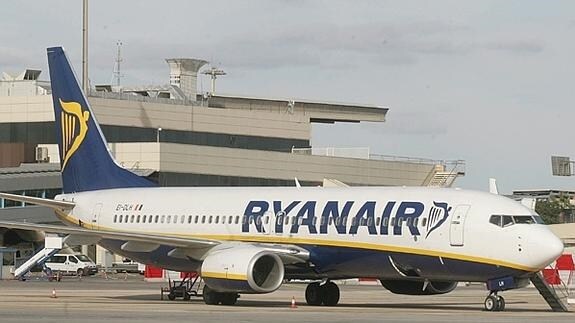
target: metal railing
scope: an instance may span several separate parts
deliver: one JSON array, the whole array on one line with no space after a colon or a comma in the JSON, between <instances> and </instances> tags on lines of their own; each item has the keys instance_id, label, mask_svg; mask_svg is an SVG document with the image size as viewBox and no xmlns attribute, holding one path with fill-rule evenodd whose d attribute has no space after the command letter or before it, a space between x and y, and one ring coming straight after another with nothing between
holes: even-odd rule
<instances>
[{"instance_id":1,"label":"metal railing","mask_svg":"<svg viewBox=\"0 0 575 323\"><path fill-rule=\"evenodd\" d=\"M140 102L156 103L176 105L184 105L199 106L202 104L200 102L193 100L170 99L166 98L159 98L134 94L126 93L110 92L89 90L87 97L93 97L107 99L113 99Z\"/></svg>"},{"instance_id":2,"label":"metal railing","mask_svg":"<svg viewBox=\"0 0 575 323\"><path fill-rule=\"evenodd\" d=\"M375 154L370 153L370 149L367 147L362 147L342 148L332 147L314 148L316 147L299 148L293 147L291 151L292 154L296 154L320 156L338 157L343 158L353 158L373 160L378 160L392 162L399 162L430 165L438 165L443 166L443 171L450 172L454 172L461 175L465 173L465 160L440 160L424 158Z\"/></svg>"}]
</instances>

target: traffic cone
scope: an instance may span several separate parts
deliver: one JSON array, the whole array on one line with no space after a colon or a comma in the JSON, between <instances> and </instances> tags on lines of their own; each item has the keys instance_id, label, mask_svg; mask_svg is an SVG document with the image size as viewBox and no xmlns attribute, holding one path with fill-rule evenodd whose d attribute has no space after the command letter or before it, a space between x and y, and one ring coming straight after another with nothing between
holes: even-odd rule
<instances>
[{"instance_id":1,"label":"traffic cone","mask_svg":"<svg viewBox=\"0 0 575 323\"><path fill-rule=\"evenodd\" d=\"M54 288L51 295L51 298L57 298L57 296L55 288Z\"/></svg>"},{"instance_id":2,"label":"traffic cone","mask_svg":"<svg viewBox=\"0 0 575 323\"><path fill-rule=\"evenodd\" d=\"M296 301L295 302L295 298L296 297L292 296L291 304L290 308L297 308Z\"/></svg>"}]
</instances>

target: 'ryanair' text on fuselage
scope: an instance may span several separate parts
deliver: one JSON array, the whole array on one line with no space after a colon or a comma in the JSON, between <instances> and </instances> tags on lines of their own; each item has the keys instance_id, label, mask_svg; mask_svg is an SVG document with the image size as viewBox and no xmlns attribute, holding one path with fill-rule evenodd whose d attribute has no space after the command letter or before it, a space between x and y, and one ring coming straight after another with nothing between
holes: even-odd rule
<instances>
[{"instance_id":1,"label":"'ryanair' text on fuselage","mask_svg":"<svg viewBox=\"0 0 575 323\"><path fill-rule=\"evenodd\" d=\"M246 205L242 227L242 232L248 233L253 226L258 233L267 233L273 229L276 234L284 233L297 234L301 226L306 227L309 234L328 234L328 231L335 230L339 234L357 234L360 227L365 227L370 235L403 235L403 223L413 237L421 235L417 225L418 219L424 212L425 206L422 202L414 201L387 201L382 209L378 208L378 201L372 201L359 202L353 201L328 201L324 204L316 201L293 201L289 202L279 201L252 200ZM435 229L447 219L450 209L446 203L435 203L429 212L442 213L441 220L431 226L427 226L428 232ZM284 221L287 216L296 216L289 224ZM273 220L268 219L264 223L263 218L274 214ZM357 211L352 213L351 211L354 204L358 206ZM351 222L348 230L348 219L351 215ZM381 214L380 221L376 222L376 218Z\"/></svg>"}]
</instances>

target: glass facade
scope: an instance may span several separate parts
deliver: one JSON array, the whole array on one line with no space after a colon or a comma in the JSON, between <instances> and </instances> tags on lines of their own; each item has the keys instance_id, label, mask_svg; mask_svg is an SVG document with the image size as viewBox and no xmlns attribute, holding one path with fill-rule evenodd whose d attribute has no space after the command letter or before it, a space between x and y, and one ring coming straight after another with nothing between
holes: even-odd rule
<instances>
[{"instance_id":1,"label":"glass facade","mask_svg":"<svg viewBox=\"0 0 575 323\"><path fill-rule=\"evenodd\" d=\"M162 142L196 145L272 151L290 152L293 147L309 147L309 140L228 134L164 129L162 131L152 128L106 125L100 125L107 140L114 143L123 142L155 142L159 139ZM0 123L0 142L15 143L36 143L52 144L56 143L53 122L31 122L27 123Z\"/></svg>"}]
</instances>

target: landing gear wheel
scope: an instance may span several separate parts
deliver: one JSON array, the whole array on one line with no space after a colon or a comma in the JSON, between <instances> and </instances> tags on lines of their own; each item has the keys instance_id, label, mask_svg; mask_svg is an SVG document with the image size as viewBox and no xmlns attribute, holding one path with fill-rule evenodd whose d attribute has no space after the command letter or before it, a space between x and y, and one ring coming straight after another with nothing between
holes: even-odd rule
<instances>
[{"instance_id":1,"label":"landing gear wheel","mask_svg":"<svg viewBox=\"0 0 575 323\"><path fill-rule=\"evenodd\" d=\"M183 300L187 301L190 300L191 297L189 293L188 292L184 292L183 296Z\"/></svg>"},{"instance_id":2,"label":"landing gear wheel","mask_svg":"<svg viewBox=\"0 0 575 323\"><path fill-rule=\"evenodd\" d=\"M312 283L307 286L305 294L306 301L308 305L314 306L318 306L322 304L323 300L323 291L324 291L322 287L319 283Z\"/></svg>"},{"instance_id":3,"label":"landing gear wheel","mask_svg":"<svg viewBox=\"0 0 575 323\"><path fill-rule=\"evenodd\" d=\"M327 306L334 306L338 303L340 298L340 294L339 287L334 283L330 281L320 287L323 289L322 295L323 293L323 304Z\"/></svg>"},{"instance_id":4,"label":"landing gear wheel","mask_svg":"<svg viewBox=\"0 0 575 323\"><path fill-rule=\"evenodd\" d=\"M205 285L202 294L205 304L210 305L217 305L219 302L219 293L218 293L214 291L206 285Z\"/></svg>"},{"instance_id":5,"label":"landing gear wheel","mask_svg":"<svg viewBox=\"0 0 575 323\"><path fill-rule=\"evenodd\" d=\"M220 300L222 305L232 305L236 304L238 297L239 299L239 294L235 293L222 293L220 296Z\"/></svg>"},{"instance_id":6,"label":"landing gear wheel","mask_svg":"<svg viewBox=\"0 0 575 323\"><path fill-rule=\"evenodd\" d=\"M505 302L504 298L501 296L496 296L497 298L497 311L504 311L506 303Z\"/></svg>"},{"instance_id":7,"label":"landing gear wheel","mask_svg":"<svg viewBox=\"0 0 575 323\"><path fill-rule=\"evenodd\" d=\"M499 303L497 297L493 295L489 295L485 300L484 302L484 306L487 311L496 311L498 308Z\"/></svg>"},{"instance_id":8,"label":"landing gear wheel","mask_svg":"<svg viewBox=\"0 0 575 323\"><path fill-rule=\"evenodd\" d=\"M171 292L168 294L168 298L170 301L174 301L176 298L175 294Z\"/></svg>"}]
</instances>

